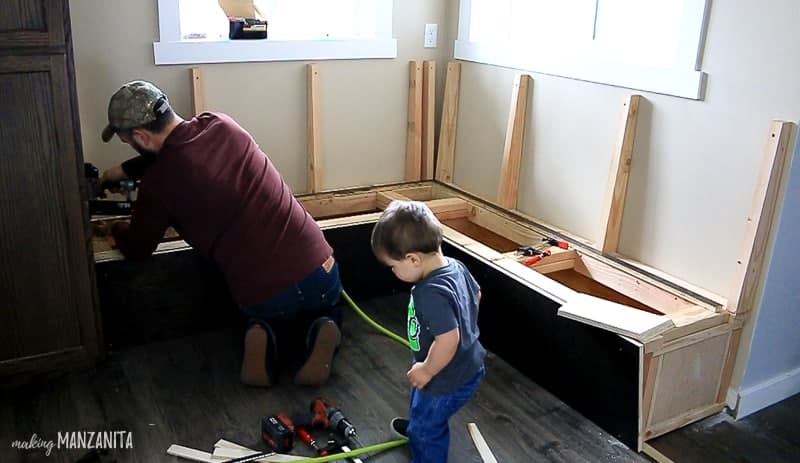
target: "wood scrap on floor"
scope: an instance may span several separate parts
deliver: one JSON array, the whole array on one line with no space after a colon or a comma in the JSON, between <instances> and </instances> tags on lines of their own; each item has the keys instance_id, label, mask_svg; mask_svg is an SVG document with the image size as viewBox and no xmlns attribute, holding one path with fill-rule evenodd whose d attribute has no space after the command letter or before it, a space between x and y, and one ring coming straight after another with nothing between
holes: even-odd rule
<instances>
[{"instance_id":1,"label":"wood scrap on floor","mask_svg":"<svg viewBox=\"0 0 800 463\"><path fill-rule=\"evenodd\" d=\"M467 426L469 433L484 463L498 463L494 455L491 451L475 423L468 423Z\"/></svg>"},{"instance_id":2,"label":"wood scrap on floor","mask_svg":"<svg viewBox=\"0 0 800 463\"><path fill-rule=\"evenodd\" d=\"M167 450L167 454L192 461L207 463L222 463L231 459L252 455L261 451L255 450L227 441L221 439L215 444L214 453L210 453L175 444L171 445ZM280 463L296 461L307 459L307 457L283 454L276 453L257 460L255 462L272 463Z\"/></svg>"},{"instance_id":3,"label":"wood scrap on floor","mask_svg":"<svg viewBox=\"0 0 800 463\"><path fill-rule=\"evenodd\" d=\"M666 456L647 443L644 443L642 449L642 453L643 453L652 459L657 463L675 463L671 459Z\"/></svg>"}]
</instances>

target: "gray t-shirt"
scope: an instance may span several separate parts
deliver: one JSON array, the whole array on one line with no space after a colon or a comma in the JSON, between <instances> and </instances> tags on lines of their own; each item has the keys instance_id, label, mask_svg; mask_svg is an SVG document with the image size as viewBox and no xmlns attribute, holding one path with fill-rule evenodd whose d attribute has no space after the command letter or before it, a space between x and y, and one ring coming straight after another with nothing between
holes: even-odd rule
<instances>
[{"instance_id":1,"label":"gray t-shirt","mask_svg":"<svg viewBox=\"0 0 800 463\"><path fill-rule=\"evenodd\" d=\"M424 279L416 283L412 289L408 309L408 337L415 362L421 362L425 360L431 345L436 337L458 327L460 336L458 348L452 359L421 391L428 394L441 394L453 391L474 377L482 367L486 351L479 341L479 330L477 325L478 311L478 295L480 287L464 265L456 259L448 258L448 264L432 272Z\"/></svg>"}]
</instances>

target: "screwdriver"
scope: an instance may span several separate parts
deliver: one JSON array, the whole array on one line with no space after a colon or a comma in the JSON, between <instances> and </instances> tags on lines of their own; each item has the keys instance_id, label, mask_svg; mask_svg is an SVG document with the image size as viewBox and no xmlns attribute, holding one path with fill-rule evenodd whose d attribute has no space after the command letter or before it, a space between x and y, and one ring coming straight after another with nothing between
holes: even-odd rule
<instances>
[{"instance_id":1,"label":"screwdriver","mask_svg":"<svg viewBox=\"0 0 800 463\"><path fill-rule=\"evenodd\" d=\"M532 250L535 254L532 256L525 259L521 261L524 265L529 266L533 265L540 261L545 257L551 255L550 251L545 251L538 249Z\"/></svg>"},{"instance_id":2,"label":"screwdriver","mask_svg":"<svg viewBox=\"0 0 800 463\"><path fill-rule=\"evenodd\" d=\"M560 248L563 249L567 249L569 248L569 244L565 241L552 238L545 237L541 240L545 243L551 246L555 246Z\"/></svg>"},{"instance_id":3,"label":"screwdriver","mask_svg":"<svg viewBox=\"0 0 800 463\"><path fill-rule=\"evenodd\" d=\"M328 451L324 449L320 448L316 442L306 429L301 427L296 427L295 432L300 439L305 443L315 450L320 456L324 456L328 455Z\"/></svg>"}]
</instances>

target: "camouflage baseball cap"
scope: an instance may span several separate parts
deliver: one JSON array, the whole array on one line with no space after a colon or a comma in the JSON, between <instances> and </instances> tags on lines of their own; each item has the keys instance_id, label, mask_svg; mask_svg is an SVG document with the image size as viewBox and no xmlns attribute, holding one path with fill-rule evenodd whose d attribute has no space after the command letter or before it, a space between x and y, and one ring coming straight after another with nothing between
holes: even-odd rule
<instances>
[{"instance_id":1,"label":"camouflage baseball cap","mask_svg":"<svg viewBox=\"0 0 800 463\"><path fill-rule=\"evenodd\" d=\"M155 120L158 114L163 114L170 108L166 95L156 86L149 82L138 80L126 83L111 97L108 108L108 124L102 132L102 141L107 142L120 130L125 130L143 126Z\"/></svg>"}]
</instances>

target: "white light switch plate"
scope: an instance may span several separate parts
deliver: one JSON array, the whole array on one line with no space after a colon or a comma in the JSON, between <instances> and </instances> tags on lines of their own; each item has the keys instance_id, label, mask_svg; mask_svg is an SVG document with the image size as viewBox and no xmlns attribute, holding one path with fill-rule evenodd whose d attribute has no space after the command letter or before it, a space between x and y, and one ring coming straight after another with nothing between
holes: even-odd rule
<instances>
[{"instance_id":1,"label":"white light switch plate","mask_svg":"<svg viewBox=\"0 0 800 463\"><path fill-rule=\"evenodd\" d=\"M424 48L436 48L437 44L438 28L438 24L426 24L425 27Z\"/></svg>"}]
</instances>

